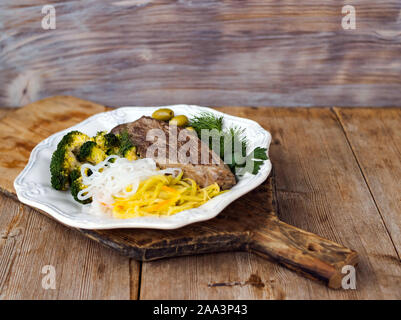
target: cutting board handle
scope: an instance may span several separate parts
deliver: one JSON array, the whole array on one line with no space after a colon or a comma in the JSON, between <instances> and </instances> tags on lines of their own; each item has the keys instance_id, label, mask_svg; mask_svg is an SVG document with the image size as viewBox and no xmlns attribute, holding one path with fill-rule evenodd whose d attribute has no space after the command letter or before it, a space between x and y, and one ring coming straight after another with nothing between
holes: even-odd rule
<instances>
[{"instance_id":1,"label":"cutting board handle","mask_svg":"<svg viewBox=\"0 0 401 320\"><path fill-rule=\"evenodd\" d=\"M252 241L250 247L251 251L266 258L272 258L291 269L301 273L311 278L323 281L331 288L340 288L342 279L346 275L342 273L343 266L348 265L356 266L358 257L356 252L331 241L282 222L276 217L272 216L268 221L267 225L254 232L252 237Z\"/></svg>"}]
</instances>

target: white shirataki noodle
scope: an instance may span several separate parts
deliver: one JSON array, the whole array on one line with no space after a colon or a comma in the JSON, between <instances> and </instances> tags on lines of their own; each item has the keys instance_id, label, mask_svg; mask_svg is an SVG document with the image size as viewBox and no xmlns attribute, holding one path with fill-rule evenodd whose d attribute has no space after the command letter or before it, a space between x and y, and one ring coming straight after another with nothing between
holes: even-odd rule
<instances>
[{"instance_id":1,"label":"white shirataki noodle","mask_svg":"<svg viewBox=\"0 0 401 320\"><path fill-rule=\"evenodd\" d=\"M114 197L127 197L136 193L141 181L145 180L154 175L170 174L175 177L181 172L181 168L169 168L162 170L158 170L155 161L149 158L140 159L131 161L125 158L122 158L115 155L111 155L97 165L85 164L81 165L81 174L83 178L82 183L87 187L79 192L77 196L79 200L84 200L92 198L92 202L88 205L84 205L84 211L97 215L111 213L111 205L115 202ZM89 177L87 174L88 168L93 172ZM127 193L126 188L131 185L131 190ZM116 160L110 163L111 158Z\"/></svg>"}]
</instances>

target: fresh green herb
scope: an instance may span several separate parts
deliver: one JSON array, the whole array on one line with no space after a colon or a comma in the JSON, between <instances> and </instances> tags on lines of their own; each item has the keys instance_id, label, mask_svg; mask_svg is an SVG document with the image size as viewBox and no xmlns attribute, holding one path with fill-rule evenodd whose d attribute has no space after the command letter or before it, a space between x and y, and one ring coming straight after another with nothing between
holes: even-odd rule
<instances>
[{"instance_id":1,"label":"fresh green herb","mask_svg":"<svg viewBox=\"0 0 401 320\"><path fill-rule=\"evenodd\" d=\"M246 138L244 136L245 129L238 127L232 127L223 131L220 142L220 156L223 160L227 161L230 168L235 173L235 168L243 166L245 163L246 152L248 143Z\"/></svg>"},{"instance_id":2,"label":"fresh green herb","mask_svg":"<svg viewBox=\"0 0 401 320\"><path fill-rule=\"evenodd\" d=\"M247 156L246 161L246 165L242 168L239 170L238 175L242 175L246 172L248 172L252 174L257 174L259 171L261 166L263 165L264 161L268 159L267 153L267 149L265 148L257 147Z\"/></svg>"},{"instance_id":3,"label":"fresh green herb","mask_svg":"<svg viewBox=\"0 0 401 320\"><path fill-rule=\"evenodd\" d=\"M199 137L201 136L201 131L202 129L211 130L215 129L218 131L222 131L223 125L223 117L221 116L217 116L211 112L202 112L198 115L193 117L190 121L189 126L194 128Z\"/></svg>"},{"instance_id":4,"label":"fresh green herb","mask_svg":"<svg viewBox=\"0 0 401 320\"><path fill-rule=\"evenodd\" d=\"M266 148L256 147L253 152L253 156L255 159L266 160L268 159L267 153L267 149Z\"/></svg>"},{"instance_id":5,"label":"fresh green herb","mask_svg":"<svg viewBox=\"0 0 401 320\"><path fill-rule=\"evenodd\" d=\"M265 160L267 160L266 148L262 148L258 147L254 149L252 153L247 156L248 140L244 137L245 129L236 126L227 129L223 129L223 116L217 116L210 112L202 112L199 116L194 116L190 121L190 126L194 128L198 135L198 137L204 140L204 142L208 144L210 149L214 150L228 165L233 173L241 175L248 171L253 174L257 173ZM202 136L201 131L203 130L209 130L209 134L205 136Z\"/></svg>"},{"instance_id":6,"label":"fresh green herb","mask_svg":"<svg viewBox=\"0 0 401 320\"><path fill-rule=\"evenodd\" d=\"M255 161L257 160L253 161L253 169L251 173L255 175L256 174L259 172L260 168L263 164L264 161Z\"/></svg>"}]
</instances>

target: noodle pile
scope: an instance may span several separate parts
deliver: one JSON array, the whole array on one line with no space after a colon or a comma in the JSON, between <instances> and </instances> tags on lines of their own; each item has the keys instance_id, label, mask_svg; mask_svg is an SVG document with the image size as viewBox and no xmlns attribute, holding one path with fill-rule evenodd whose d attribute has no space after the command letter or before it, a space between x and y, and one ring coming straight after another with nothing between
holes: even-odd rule
<instances>
[{"instance_id":1,"label":"noodle pile","mask_svg":"<svg viewBox=\"0 0 401 320\"><path fill-rule=\"evenodd\" d=\"M167 216L177 213L181 211L197 207L203 204L215 196L221 193L220 188L217 183L211 185L201 189L199 187L193 179L182 179L183 171L176 178L164 175L156 175L140 183L138 190L135 194L128 197L117 197L113 205L113 216L117 218L129 218L152 215Z\"/></svg>"},{"instance_id":2,"label":"noodle pile","mask_svg":"<svg viewBox=\"0 0 401 320\"><path fill-rule=\"evenodd\" d=\"M127 197L136 193L139 186L140 182L149 178L154 175L166 174L170 174L174 176L181 172L181 169L174 168L170 168L163 170L158 170L154 160L148 158L131 161L125 158L121 158L115 155L111 155L97 165L85 164L81 166L82 183L87 187L79 192L77 196L79 200L84 200L92 198L92 202L84 206L84 210L86 210L93 214L111 213L112 205L115 201L115 197Z\"/></svg>"},{"instance_id":3,"label":"noodle pile","mask_svg":"<svg viewBox=\"0 0 401 320\"><path fill-rule=\"evenodd\" d=\"M168 216L182 211L200 206L212 198L222 193L217 183L201 189L192 178L182 179L183 171L178 168L169 168L159 171L154 160L148 158L131 161L125 158L121 158L115 155L111 155L97 165L83 164L81 167L82 183L87 187L78 193L78 200L84 200L92 198L92 202L84 206L84 210L97 215L106 213L114 217L123 219L144 216Z\"/></svg>"}]
</instances>

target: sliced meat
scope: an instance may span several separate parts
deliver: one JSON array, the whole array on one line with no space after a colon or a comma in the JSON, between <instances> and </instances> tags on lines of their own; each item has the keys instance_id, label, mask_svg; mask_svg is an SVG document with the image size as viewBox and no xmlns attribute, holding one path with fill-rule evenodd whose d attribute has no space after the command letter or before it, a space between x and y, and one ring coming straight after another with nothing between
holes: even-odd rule
<instances>
[{"instance_id":1,"label":"sliced meat","mask_svg":"<svg viewBox=\"0 0 401 320\"><path fill-rule=\"evenodd\" d=\"M126 131L132 142L136 147L141 158L153 158L161 169L172 167L176 167L181 168L184 172L184 177L193 178L201 187L205 187L216 182L223 190L228 189L236 184L235 177L228 167L220 158L216 153L209 149L209 147L190 131L173 125L170 126L165 122L154 119L150 117L144 116L133 122L120 125L110 131L115 134L120 134Z\"/></svg>"}]
</instances>

